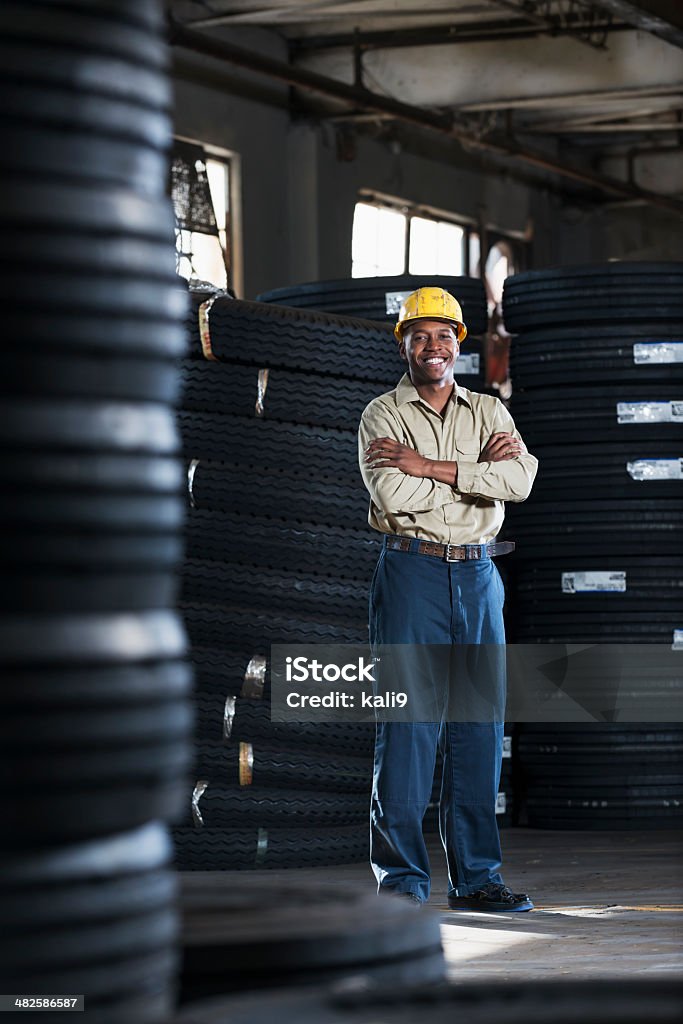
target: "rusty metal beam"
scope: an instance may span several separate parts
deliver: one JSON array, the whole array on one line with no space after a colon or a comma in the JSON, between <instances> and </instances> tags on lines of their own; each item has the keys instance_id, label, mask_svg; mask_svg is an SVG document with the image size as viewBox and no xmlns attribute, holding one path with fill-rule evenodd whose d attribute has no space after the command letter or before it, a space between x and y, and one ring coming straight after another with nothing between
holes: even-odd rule
<instances>
[{"instance_id":1,"label":"rusty metal beam","mask_svg":"<svg viewBox=\"0 0 683 1024\"><path fill-rule=\"evenodd\" d=\"M556 108L603 105L615 102L622 102L657 97L679 97L683 99L683 81L663 86L626 87L615 89L603 89L513 98L508 98L468 103L459 105L455 108L460 113L503 110L542 110Z\"/></svg>"},{"instance_id":2,"label":"rusty metal beam","mask_svg":"<svg viewBox=\"0 0 683 1024\"><path fill-rule=\"evenodd\" d=\"M366 18L399 20L403 21L427 16L447 21L451 12L445 7L425 7L414 9L393 6L389 0L387 9L372 7L365 10L357 9L359 0L294 0L290 3L277 4L264 0L262 6L257 8L240 8L190 17L183 22L187 27L196 29L201 28L230 27L240 25L262 26L268 28L325 20L329 18L361 21ZM480 7L482 2L489 3L493 0L480 0L474 7ZM464 13L470 13L467 8Z\"/></svg>"},{"instance_id":3,"label":"rusty metal beam","mask_svg":"<svg viewBox=\"0 0 683 1024\"><path fill-rule=\"evenodd\" d=\"M580 127L574 126L567 126L560 123L541 127L531 126L524 126L523 132L533 134L567 134L579 135L583 134L616 133L625 134L639 132L645 132L649 133L660 132L678 133L681 129L680 122L644 121L632 122L594 124L588 123Z\"/></svg>"},{"instance_id":4,"label":"rusty metal beam","mask_svg":"<svg viewBox=\"0 0 683 1024\"><path fill-rule=\"evenodd\" d=\"M170 28L170 43L278 80L300 89L316 93L346 104L357 110L374 111L422 129L429 129L449 137L466 149L482 151L501 158L518 160L543 171L550 172L606 194L625 199L642 201L683 215L683 203L592 172L557 161L508 141L504 142L479 138L455 125L449 115L405 103L325 76L307 69L294 67L284 62L187 28L172 21Z\"/></svg>"},{"instance_id":5,"label":"rusty metal beam","mask_svg":"<svg viewBox=\"0 0 683 1024\"><path fill-rule=\"evenodd\" d=\"M274 23L286 23L300 20L311 21L317 13L344 5L344 0L312 0L308 3L292 0L291 4L274 6L265 0L263 8L250 8L234 10L225 10L219 13L203 15L185 22L188 27L197 28L210 28L235 25L265 25L271 28Z\"/></svg>"},{"instance_id":6,"label":"rusty metal beam","mask_svg":"<svg viewBox=\"0 0 683 1024\"><path fill-rule=\"evenodd\" d=\"M522 0L486 0L487 3L499 8L503 8L517 14L525 20L540 27L547 32L551 32L555 26L551 20L543 15L539 14L532 5L522 2Z\"/></svg>"},{"instance_id":7,"label":"rusty metal beam","mask_svg":"<svg viewBox=\"0 0 683 1024\"><path fill-rule=\"evenodd\" d=\"M557 9L553 9L553 0L486 0L486 2L515 13L520 17L537 26L547 34L555 35L558 29L564 29L565 33L577 41L596 49L605 49L607 36L611 28L612 14L608 12L606 25L601 23L599 10L591 0L570 0L566 5L558 2Z\"/></svg>"},{"instance_id":8,"label":"rusty metal beam","mask_svg":"<svg viewBox=\"0 0 683 1024\"><path fill-rule=\"evenodd\" d=\"M524 130L545 131L550 131L559 126L563 129L570 130L580 130L587 126L615 123L623 124L636 119L642 122L645 118L659 116L675 114L683 110L683 97L670 98L662 97L666 102L661 102L655 105L648 104L625 110L586 114L586 113L560 119L540 120L525 123Z\"/></svg>"},{"instance_id":9,"label":"rusty metal beam","mask_svg":"<svg viewBox=\"0 0 683 1024\"><path fill-rule=\"evenodd\" d=\"M646 31L678 47L683 47L683 3L679 0L591 0L597 7L616 15L624 21L639 29Z\"/></svg>"},{"instance_id":10,"label":"rusty metal beam","mask_svg":"<svg viewBox=\"0 0 683 1024\"><path fill-rule=\"evenodd\" d=\"M549 33L545 30L522 20L493 21L452 25L448 23L438 26L361 31L358 41L363 50L372 50L408 48L427 46L462 45L469 43L490 42L536 38ZM289 40L290 48L293 53L353 47L355 34L347 32L298 37ZM577 31L590 28L613 32L633 31L633 26L619 23L610 25L606 17L603 22L597 25L582 23L572 27L559 25L552 32L553 37L575 36Z\"/></svg>"}]
</instances>

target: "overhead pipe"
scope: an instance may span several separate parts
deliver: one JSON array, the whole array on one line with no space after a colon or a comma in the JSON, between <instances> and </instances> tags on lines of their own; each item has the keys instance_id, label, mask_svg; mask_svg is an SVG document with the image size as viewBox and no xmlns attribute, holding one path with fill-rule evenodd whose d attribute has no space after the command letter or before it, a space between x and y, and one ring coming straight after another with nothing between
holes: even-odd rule
<instances>
[{"instance_id":1,"label":"overhead pipe","mask_svg":"<svg viewBox=\"0 0 683 1024\"><path fill-rule=\"evenodd\" d=\"M639 201L679 214L683 214L683 202L581 169L557 162L543 155L520 147L478 138L453 124L449 115L404 103L393 98L380 95L358 85L350 85L307 69L294 67L283 61L245 49L225 40L216 39L172 21L170 28L170 41L171 45L199 53L278 80L291 86L323 95L348 104L353 107L388 115L395 119L417 127L430 129L453 139L467 149L479 150L499 157L516 159L535 167L620 198Z\"/></svg>"},{"instance_id":2,"label":"overhead pipe","mask_svg":"<svg viewBox=\"0 0 683 1024\"><path fill-rule=\"evenodd\" d=\"M371 30L362 32L359 44L363 52L385 49L412 48L426 46L464 45L469 43L490 42L537 38L547 33L531 24L520 21L472 23L461 26L442 25L437 27L402 29ZM354 33L341 32L333 34L309 36L288 40L294 54L352 47L356 44ZM604 22L594 24L583 23L571 28L559 25L552 32L552 38L566 37L576 38L576 33L581 30L610 33L633 30L632 25Z\"/></svg>"}]
</instances>

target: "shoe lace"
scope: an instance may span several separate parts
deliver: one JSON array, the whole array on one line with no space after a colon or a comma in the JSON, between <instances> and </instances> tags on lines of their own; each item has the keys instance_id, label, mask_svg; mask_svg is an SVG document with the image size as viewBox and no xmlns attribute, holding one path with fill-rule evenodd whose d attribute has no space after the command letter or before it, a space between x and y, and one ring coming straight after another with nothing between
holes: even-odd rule
<instances>
[{"instance_id":1,"label":"shoe lace","mask_svg":"<svg viewBox=\"0 0 683 1024\"><path fill-rule=\"evenodd\" d=\"M489 896L494 897L500 901L511 901L515 899L515 895L506 885L499 883L487 883L480 891Z\"/></svg>"}]
</instances>

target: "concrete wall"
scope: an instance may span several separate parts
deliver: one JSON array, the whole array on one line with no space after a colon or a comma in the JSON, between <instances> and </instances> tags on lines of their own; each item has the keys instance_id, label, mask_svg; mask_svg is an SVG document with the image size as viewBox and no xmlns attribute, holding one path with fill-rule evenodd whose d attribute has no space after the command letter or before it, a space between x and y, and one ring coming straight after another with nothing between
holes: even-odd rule
<instances>
[{"instance_id":1,"label":"concrete wall","mask_svg":"<svg viewBox=\"0 0 683 1024\"><path fill-rule=\"evenodd\" d=\"M683 260L683 239L680 218L661 210L645 206L607 206L597 210L578 210L568 206L562 211L558 226L560 263L591 263L613 259L636 260Z\"/></svg>"},{"instance_id":2,"label":"concrete wall","mask_svg":"<svg viewBox=\"0 0 683 1024\"><path fill-rule=\"evenodd\" d=\"M582 208L567 202L561 211L558 223L561 255L564 262L583 262L616 259L669 260L683 260L683 219L678 215L644 204L605 203L598 208ZM635 185L669 196L683 196L683 165L679 152L662 150L640 154L633 159L630 168ZM607 176L624 179L629 178L629 162L627 156L615 154L600 161L599 170Z\"/></svg>"}]
</instances>

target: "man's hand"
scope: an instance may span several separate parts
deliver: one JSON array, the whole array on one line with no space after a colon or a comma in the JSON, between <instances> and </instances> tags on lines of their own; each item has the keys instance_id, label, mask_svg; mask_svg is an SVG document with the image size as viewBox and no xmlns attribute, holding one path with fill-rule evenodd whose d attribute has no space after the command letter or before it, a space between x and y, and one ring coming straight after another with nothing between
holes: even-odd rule
<instances>
[{"instance_id":1,"label":"man's hand","mask_svg":"<svg viewBox=\"0 0 683 1024\"><path fill-rule=\"evenodd\" d=\"M426 477L431 475L429 471L433 461L424 457L408 446L388 437L380 437L370 442L365 451L365 463L372 468L396 467L407 475L418 477Z\"/></svg>"},{"instance_id":2,"label":"man's hand","mask_svg":"<svg viewBox=\"0 0 683 1024\"><path fill-rule=\"evenodd\" d=\"M503 432L498 432L491 435L486 445L479 456L478 462L493 462L509 460L527 453L527 449L522 440L509 433Z\"/></svg>"}]
</instances>

